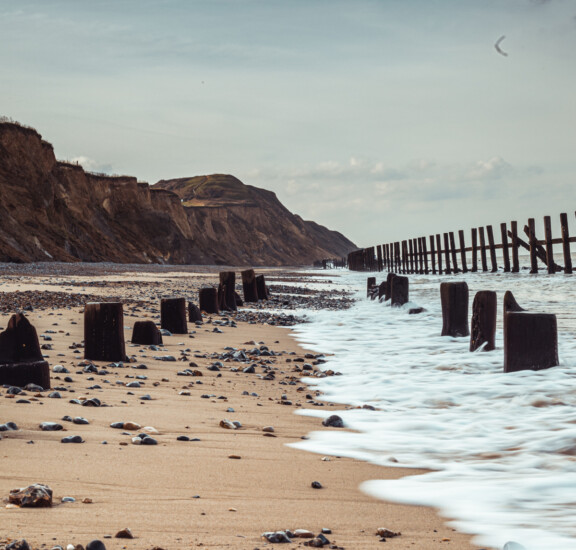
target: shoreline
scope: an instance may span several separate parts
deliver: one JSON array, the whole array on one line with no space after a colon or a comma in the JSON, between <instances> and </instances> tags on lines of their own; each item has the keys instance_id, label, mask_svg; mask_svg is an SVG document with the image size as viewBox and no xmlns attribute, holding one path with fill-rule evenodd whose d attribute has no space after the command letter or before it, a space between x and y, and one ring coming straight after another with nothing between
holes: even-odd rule
<instances>
[{"instance_id":1,"label":"shoreline","mask_svg":"<svg viewBox=\"0 0 576 550\"><path fill-rule=\"evenodd\" d=\"M36 310L27 315L40 336L53 329L49 363L68 366L73 381L59 400L29 395L30 404L16 404L16 398L6 402L6 389L0 390L1 422L15 421L21 430L4 433L0 445L4 467L0 477L0 494L4 500L12 488L46 482L54 491L56 507L48 509L1 508L2 536L26 539L33 547L87 543L100 538L108 548L185 548L197 546L252 549L273 546L261 537L262 532L289 529L308 529L317 535L323 527L333 531L326 535L334 546L346 548L381 548L376 529L383 527L403 533L386 541L394 548L476 548L469 535L457 533L430 508L392 504L369 497L357 488L362 481L379 478L401 478L419 471L379 466L355 460L321 456L285 446L322 427L319 419L293 414L298 403L305 407L306 395L314 392L298 381L302 374L293 370L295 358L305 360L306 351L287 330L240 321L237 328L205 324L190 338L186 335L165 336L163 353L177 357L187 348L187 361L167 362L153 359L155 353L126 346L127 355L135 354L148 369L110 368L108 375L75 374L84 355L70 346L82 339L82 307L65 310ZM224 353L227 346L249 349L259 347L261 340L271 350L283 355L267 357L276 379L262 381L263 367L259 365L255 374L242 373L243 364L229 363L241 371L233 372L225 361L220 371L211 371L206 368L219 359L208 355ZM111 422L130 421L157 429L158 446L131 445L131 436L109 427ZM37 426L44 421L60 422L63 415L86 417L90 424L83 427L61 421L67 432L42 432ZM156 317L153 301L148 309L125 305L125 325ZM81 396L96 396L109 406L95 408L69 404L69 398ZM203 375L194 378L176 375L193 361ZM63 435L81 434L86 443L65 445L59 442ZM125 376L147 375L140 389L129 390L124 383L136 380ZM106 537L128 526L136 538L129 540ZM228 431L218 425L222 419L241 421L242 429ZM165 282L169 273L155 275L173 292L181 281ZM52 386L61 385L63 376L52 373ZM60 504L61 496L73 496L77 502ZM292 547L302 546L306 539L293 539ZM323 489L311 489L311 481L320 481ZM177 441L182 434L199 441ZM274 433L261 431L265 426L274 426ZM336 412L342 405L324 404ZM148 393L151 401L138 399ZM3 326L10 317L3 314ZM97 289L106 294L107 286ZM87 497L92 503L81 503Z\"/></svg>"}]
</instances>

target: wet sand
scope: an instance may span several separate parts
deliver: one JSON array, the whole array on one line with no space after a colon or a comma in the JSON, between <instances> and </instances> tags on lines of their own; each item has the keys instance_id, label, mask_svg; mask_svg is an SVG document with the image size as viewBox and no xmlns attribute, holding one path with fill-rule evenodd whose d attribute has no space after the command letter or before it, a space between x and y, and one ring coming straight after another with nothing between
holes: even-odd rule
<instances>
[{"instance_id":1,"label":"wet sand","mask_svg":"<svg viewBox=\"0 0 576 550\"><path fill-rule=\"evenodd\" d=\"M300 382L302 364L315 362L291 337L289 329L237 320L235 327L211 323L223 320L219 315L205 316L203 326L188 325L191 335L164 336L164 346L156 351L129 343L135 320L159 320L159 297L181 295L195 300L200 284L217 282L216 271L169 269L109 272L102 266L75 267L59 272L48 263L48 278L40 268L33 273L8 273L0 287L4 304L25 308L19 300L37 301L26 314L39 333L41 343L52 347L44 351L51 368L63 364L71 373L51 374L53 388L58 387L61 398L48 398L48 392L9 396L5 387L0 390L0 423L15 422L20 430L1 433L0 497L6 500L0 511L0 540L25 538L33 548L86 544L100 538L108 548L175 549L198 547L251 549L275 546L260 536L267 531L306 529L318 534L325 527L333 532L326 535L333 548L383 548L376 530L382 526L403 534L386 540L386 549L474 549L469 536L454 531L430 508L385 503L362 494L357 487L363 480L401 477L418 471L377 466L354 460L322 456L286 447L313 430L324 429L318 419L293 414L296 408L309 406L319 398ZM136 360L120 367L92 361L105 375L82 372L83 306L51 303L45 291L98 296L124 301L126 352ZM6 507L9 490L44 482L54 491L54 507L41 509ZM230 347L248 351L265 346L276 355L255 357L248 363L224 361L221 356ZM131 439L149 426L158 445L134 445ZM274 285L274 276L292 286L298 280L280 272L267 272L268 283ZM89 408L69 401L97 396L104 406ZM40 422L60 422L65 431L40 431ZM125 430L109 427L113 422L139 423L140 429ZM240 429L224 429L219 423L225 419L242 423ZM90 423L82 426L61 419L65 416L86 418ZM127 526L136 538L118 539L113 536ZM63 436L80 435L85 443L60 443ZM186 368L200 371L203 376L178 376ZM294 539L286 548L302 547L307 539ZM4 307L0 325L5 327L11 314ZM250 363L257 363L256 373L241 372ZM219 371L207 370L216 360L223 363ZM172 354L176 362L154 358ZM127 388L126 383L138 381L140 388ZM336 413L339 407L327 403L323 406ZM267 370L275 375L273 380L263 380ZM321 482L322 489L311 488L312 481ZM60 503L65 496L74 498L76 502ZM12 294L33 289L33 294ZM188 436L189 441L178 441L178 436ZM262 431L272 425L274 433Z\"/></svg>"}]
</instances>

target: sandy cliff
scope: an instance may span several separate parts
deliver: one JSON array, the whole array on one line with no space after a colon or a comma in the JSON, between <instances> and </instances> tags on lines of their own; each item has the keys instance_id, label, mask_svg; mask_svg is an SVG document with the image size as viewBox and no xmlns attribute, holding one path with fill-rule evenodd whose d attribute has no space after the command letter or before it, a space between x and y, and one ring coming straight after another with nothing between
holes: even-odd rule
<instances>
[{"instance_id":1,"label":"sandy cliff","mask_svg":"<svg viewBox=\"0 0 576 550\"><path fill-rule=\"evenodd\" d=\"M125 263L174 263L282 265L310 263L321 258L343 256L355 246L342 235L290 214L270 192L246 186L231 176L208 176L196 200L181 194L186 185L178 182L198 179L164 181L153 187L127 176L113 177L88 173L80 166L57 161L52 147L33 129L6 122L0 124L0 261L109 261ZM198 204L198 198L205 200L206 204Z\"/></svg>"}]
</instances>

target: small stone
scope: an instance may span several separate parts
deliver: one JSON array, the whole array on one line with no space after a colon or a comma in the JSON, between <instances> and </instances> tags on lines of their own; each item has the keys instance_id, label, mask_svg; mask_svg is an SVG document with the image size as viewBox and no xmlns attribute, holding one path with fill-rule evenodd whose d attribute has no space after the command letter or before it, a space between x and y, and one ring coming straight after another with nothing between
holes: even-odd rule
<instances>
[{"instance_id":1,"label":"small stone","mask_svg":"<svg viewBox=\"0 0 576 550\"><path fill-rule=\"evenodd\" d=\"M296 529L293 533L294 537L297 538L314 538L314 533L308 530L302 529Z\"/></svg>"},{"instance_id":2,"label":"small stone","mask_svg":"<svg viewBox=\"0 0 576 550\"><path fill-rule=\"evenodd\" d=\"M25 539L23 539L19 540L13 541L5 546L6 550L30 550L30 546L29 545Z\"/></svg>"},{"instance_id":3,"label":"small stone","mask_svg":"<svg viewBox=\"0 0 576 550\"><path fill-rule=\"evenodd\" d=\"M106 550L106 548L104 544L99 540L94 540L90 542L89 542L87 546L86 545L86 550Z\"/></svg>"},{"instance_id":4,"label":"small stone","mask_svg":"<svg viewBox=\"0 0 576 550\"><path fill-rule=\"evenodd\" d=\"M262 429L263 432L270 433L274 433L275 431L274 427L270 426L267 426Z\"/></svg>"},{"instance_id":5,"label":"small stone","mask_svg":"<svg viewBox=\"0 0 576 550\"><path fill-rule=\"evenodd\" d=\"M241 456L239 455L229 455L228 459L241 459Z\"/></svg>"},{"instance_id":6,"label":"small stone","mask_svg":"<svg viewBox=\"0 0 576 550\"><path fill-rule=\"evenodd\" d=\"M178 436L177 439L179 441L190 441L190 437L189 437L185 435L180 435L182 436Z\"/></svg>"},{"instance_id":7,"label":"small stone","mask_svg":"<svg viewBox=\"0 0 576 550\"><path fill-rule=\"evenodd\" d=\"M292 542L285 531L277 531L275 532L266 532L262 534L262 537L272 543L290 543Z\"/></svg>"},{"instance_id":8,"label":"small stone","mask_svg":"<svg viewBox=\"0 0 576 550\"><path fill-rule=\"evenodd\" d=\"M389 529L385 528L378 528L376 534L381 537L386 538L391 538L396 537L401 535L401 533L399 532L395 532Z\"/></svg>"},{"instance_id":9,"label":"small stone","mask_svg":"<svg viewBox=\"0 0 576 550\"><path fill-rule=\"evenodd\" d=\"M86 419L82 417L76 417L71 421L75 424L81 425L85 425L89 424L89 421Z\"/></svg>"},{"instance_id":10,"label":"small stone","mask_svg":"<svg viewBox=\"0 0 576 550\"><path fill-rule=\"evenodd\" d=\"M11 490L9 496L9 503L17 505L21 507L50 507L52 504L52 490L46 485L37 483L24 488Z\"/></svg>"},{"instance_id":11,"label":"small stone","mask_svg":"<svg viewBox=\"0 0 576 550\"><path fill-rule=\"evenodd\" d=\"M68 497L64 496L66 497L62 497L61 500L62 503L71 503L76 501L77 500L73 497Z\"/></svg>"},{"instance_id":12,"label":"small stone","mask_svg":"<svg viewBox=\"0 0 576 550\"><path fill-rule=\"evenodd\" d=\"M133 539L134 537L130 529L129 528L125 528L116 533L115 537L118 538L129 539Z\"/></svg>"},{"instance_id":13,"label":"small stone","mask_svg":"<svg viewBox=\"0 0 576 550\"><path fill-rule=\"evenodd\" d=\"M234 430L238 428L237 427L235 423L229 420L225 419L224 419L220 421L220 427L222 427L226 429L230 429Z\"/></svg>"},{"instance_id":14,"label":"small stone","mask_svg":"<svg viewBox=\"0 0 576 550\"><path fill-rule=\"evenodd\" d=\"M19 429L15 423L13 422L8 422L0 425L0 432L7 431L16 431Z\"/></svg>"},{"instance_id":15,"label":"small stone","mask_svg":"<svg viewBox=\"0 0 576 550\"><path fill-rule=\"evenodd\" d=\"M62 444L63 443L83 443L84 441L81 436L77 435L75 436L68 436L61 439Z\"/></svg>"},{"instance_id":16,"label":"small stone","mask_svg":"<svg viewBox=\"0 0 576 550\"><path fill-rule=\"evenodd\" d=\"M122 428L126 430L135 431L140 429L142 427L137 423L129 421L122 423ZM112 426L115 427L117 426Z\"/></svg>"},{"instance_id":17,"label":"small stone","mask_svg":"<svg viewBox=\"0 0 576 550\"><path fill-rule=\"evenodd\" d=\"M333 427L342 428L345 426L341 417L337 415L332 415L325 419L322 423L322 425L329 427Z\"/></svg>"},{"instance_id":18,"label":"small stone","mask_svg":"<svg viewBox=\"0 0 576 550\"><path fill-rule=\"evenodd\" d=\"M56 431L63 430L63 426L60 424L53 422L42 422L40 425L40 429L43 431Z\"/></svg>"},{"instance_id":19,"label":"small stone","mask_svg":"<svg viewBox=\"0 0 576 550\"><path fill-rule=\"evenodd\" d=\"M82 501L82 503L86 504L90 504L94 502L93 501L91 498L87 497L85 497Z\"/></svg>"},{"instance_id":20,"label":"small stone","mask_svg":"<svg viewBox=\"0 0 576 550\"><path fill-rule=\"evenodd\" d=\"M321 483L317 481L313 481L311 484L311 487L315 489L322 489L323 487Z\"/></svg>"}]
</instances>

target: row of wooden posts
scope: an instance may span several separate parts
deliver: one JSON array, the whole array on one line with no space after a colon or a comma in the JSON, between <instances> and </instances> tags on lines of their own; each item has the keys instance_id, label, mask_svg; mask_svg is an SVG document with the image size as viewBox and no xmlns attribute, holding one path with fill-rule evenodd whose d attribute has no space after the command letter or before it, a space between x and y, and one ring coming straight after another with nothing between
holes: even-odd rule
<instances>
[{"instance_id":1,"label":"row of wooden posts","mask_svg":"<svg viewBox=\"0 0 576 550\"><path fill-rule=\"evenodd\" d=\"M349 270L362 271L385 271L407 274L447 274L472 271L496 272L498 268L497 249L502 251L502 267L504 272L520 272L519 251L521 247L530 252L530 273L538 273L538 259L545 265L548 273L552 274L561 271L568 274L572 274L571 243L576 242L576 237L569 237L568 215L563 212L560 216L561 237L553 238L551 216L544 216L545 240L537 240L534 217L529 219L523 230L529 241L524 241L518 234L518 223L512 220L509 230L506 223L500 223L500 243L496 242L492 225L471 229L471 246L466 246L464 230L458 231L458 246L454 232L450 232L422 237L369 247L349 253L347 261ZM562 243L563 267L555 263L553 247ZM467 253L471 253L471 264L469 267ZM480 267L478 263L478 252L480 252ZM490 261L490 270L488 264L488 254Z\"/></svg>"},{"instance_id":2,"label":"row of wooden posts","mask_svg":"<svg viewBox=\"0 0 576 550\"><path fill-rule=\"evenodd\" d=\"M511 292L507 291L503 298L504 318L504 372L545 369L558 365L557 321L555 314L529 312L520 307ZM478 291L473 300L470 332L468 319L469 297L467 282L446 282L440 284L440 295L442 311L442 327L441 336L462 337L470 337L470 351L490 351L495 349L496 316L497 312L497 296L495 291ZM367 279L367 295L373 299L379 298L383 302L390 300L390 305L397 307L406 304L409 300L409 281L407 277L389 273L386 280L377 286L375 276ZM411 308L407 313L421 313L424 308Z\"/></svg>"},{"instance_id":3,"label":"row of wooden posts","mask_svg":"<svg viewBox=\"0 0 576 550\"><path fill-rule=\"evenodd\" d=\"M202 313L217 314L221 311L235 311L240 304L270 299L264 276L255 274L253 269L242 271L243 301L235 289L235 272L228 271L219 273L219 287L204 287L199 290L199 305L189 302L187 308L185 297L161 298L160 327L174 334L188 334L187 322L202 322ZM49 365L43 358L36 331L24 315L19 313L12 316L5 331L0 334L0 384L7 384L23 387L30 383L39 385L46 389L50 389L50 376ZM121 302L86 303L84 311L84 358L91 360L117 362L126 361L123 307ZM154 321L135 321L131 342L140 345L162 345L162 334Z\"/></svg>"}]
</instances>

